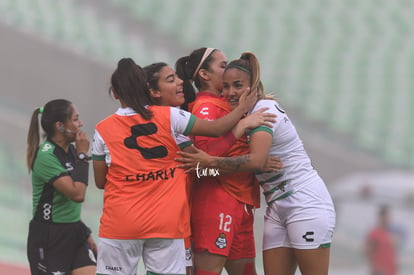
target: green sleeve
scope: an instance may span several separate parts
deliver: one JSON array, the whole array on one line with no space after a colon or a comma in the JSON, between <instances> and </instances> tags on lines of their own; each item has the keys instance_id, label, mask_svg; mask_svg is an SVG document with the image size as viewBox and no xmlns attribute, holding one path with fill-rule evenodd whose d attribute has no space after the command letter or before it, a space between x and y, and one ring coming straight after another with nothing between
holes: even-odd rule
<instances>
[{"instance_id":1,"label":"green sleeve","mask_svg":"<svg viewBox=\"0 0 414 275\"><path fill-rule=\"evenodd\" d=\"M33 169L39 179L44 182L48 182L52 179L60 176L63 174L67 174L67 170L73 169L73 167L63 167L57 158L53 153L48 151L44 152L40 150L39 151L35 161Z\"/></svg>"}]
</instances>

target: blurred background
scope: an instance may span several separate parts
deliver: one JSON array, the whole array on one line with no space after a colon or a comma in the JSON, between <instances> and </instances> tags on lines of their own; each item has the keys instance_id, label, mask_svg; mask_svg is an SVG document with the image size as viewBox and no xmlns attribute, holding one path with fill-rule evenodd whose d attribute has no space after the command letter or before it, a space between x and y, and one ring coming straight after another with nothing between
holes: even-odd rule
<instances>
[{"instance_id":1,"label":"blurred background","mask_svg":"<svg viewBox=\"0 0 414 275\"><path fill-rule=\"evenodd\" d=\"M26 135L32 111L54 98L65 98L75 102L90 138L97 122L115 111L118 105L108 94L110 76L120 58L131 57L142 66L163 60L174 67L175 60L200 47L212 47L222 50L229 60L239 57L240 53L247 50L253 51L261 62L263 83L267 92L276 95L295 124L315 167L325 181L334 199L337 210L337 223L332 250L330 275L369 274L364 251L364 243L367 233L377 222L377 210L381 204L391 205L391 219L398 231L397 255L401 274L411 274L414 269L414 210L414 124L411 120L414 116L414 24L412 18L414 0L223 0L0 0L0 130L0 218L0 274L29 274L26 253L27 229L31 213L31 186L25 163ZM84 205L83 219L92 229L96 238L102 204L102 192L91 182ZM261 242L264 204L256 213L257 270L262 275Z\"/></svg>"}]
</instances>

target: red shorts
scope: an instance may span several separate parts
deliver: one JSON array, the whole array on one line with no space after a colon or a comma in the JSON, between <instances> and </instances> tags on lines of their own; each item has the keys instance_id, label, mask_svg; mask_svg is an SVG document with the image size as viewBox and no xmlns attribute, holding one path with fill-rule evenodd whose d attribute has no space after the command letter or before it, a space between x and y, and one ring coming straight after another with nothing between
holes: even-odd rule
<instances>
[{"instance_id":1,"label":"red shorts","mask_svg":"<svg viewBox=\"0 0 414 275\"><path fill-rule=\"evenodd\" d=\"M254 258L256 254L253 227L254 220L253 213L253 207L240 202L228 194L216 180L195 185L193 196L191 216L191 221L193 245L193 250L196 252L208 251L213 254L227 256L229 260L245 258Z\"/></svg>"}]
</instances>

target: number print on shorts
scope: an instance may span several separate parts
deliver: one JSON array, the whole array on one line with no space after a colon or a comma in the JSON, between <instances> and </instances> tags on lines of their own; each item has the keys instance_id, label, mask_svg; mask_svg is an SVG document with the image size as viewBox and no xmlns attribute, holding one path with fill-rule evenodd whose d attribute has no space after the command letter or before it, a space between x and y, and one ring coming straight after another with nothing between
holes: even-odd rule
<instances>
[{"instance_id":1,"label":"number print on shorts","mask_svg":"<svg viewBox=\"0 0 414 275\"><path fill-rule=\"evenodd\" d=\"M152 135L157 133L158 129L154 123L150 122L151 123L141 124L135 125L131 127L131 136L124 139L124 143L127 148L134 149L138 150L141 154L144 159L149 159L162 158L167 156L168 152L165 146L162 145L150 148L145 148L138 145L137 139L138 137Z\"/></svg>"},{"instance_id":2,"label":"number print on shorts","mask_svg":"<svg viewBox=\"0 0 414 275\"><path fill-rule=\"evenodd\" d=\"M232 222L232 218L231 215L225 215L224 213L220 213L219 216L220 220L219 229L221 231L230 232L231 229L230 226Z\"/></svg>"}]
</instances>

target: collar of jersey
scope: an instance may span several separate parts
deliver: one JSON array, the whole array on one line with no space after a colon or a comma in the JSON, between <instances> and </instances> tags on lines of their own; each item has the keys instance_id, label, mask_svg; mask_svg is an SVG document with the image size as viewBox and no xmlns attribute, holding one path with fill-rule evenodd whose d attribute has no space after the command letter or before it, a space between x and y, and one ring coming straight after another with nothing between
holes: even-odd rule
<instances>
[{"instance_id":1,"label":"collar of jersey","mask_svg":"<svg viewBox=\"0 0 414 275\"><path fill-rule=\"evenodd\" d=\"M116 112L117 115L126 116L138 114L131 108L129 107L124 108L120 107Z\"/></svg>"}]
</instances>

